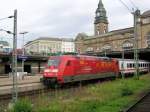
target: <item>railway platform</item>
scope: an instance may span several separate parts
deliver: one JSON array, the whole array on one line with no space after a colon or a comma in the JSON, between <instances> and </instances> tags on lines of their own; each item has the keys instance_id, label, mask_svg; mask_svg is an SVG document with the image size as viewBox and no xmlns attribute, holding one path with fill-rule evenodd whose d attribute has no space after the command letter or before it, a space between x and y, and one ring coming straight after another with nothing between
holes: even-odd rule
<instances>
[{"instance_id":1,"label":"railway platform","mask_svg":"<svg viewBox=\"0 0 150 112\"><path fill-rule=\"evenodd\" d=\"M40 78L43 77L39 75L37 76L25 76L24 79L19 79L17 80L18 86L18 92L24 92L36 90L43 89L44 87L44 85L40 82ZM4 78L0 78L0 95L4 95L13 93L12 92L13 84L13 78L6 77Z\"/></svg>"}]
</instances>

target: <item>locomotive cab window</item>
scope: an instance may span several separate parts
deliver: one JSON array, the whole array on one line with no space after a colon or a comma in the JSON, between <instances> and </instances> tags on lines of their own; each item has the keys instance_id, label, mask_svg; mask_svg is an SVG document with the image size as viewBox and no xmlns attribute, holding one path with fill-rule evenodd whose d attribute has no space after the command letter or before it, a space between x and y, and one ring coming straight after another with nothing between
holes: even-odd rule
<instances>
[{"instance_id":1,"label":"locomotive cab window","mask_svg":"<svg viewBox=\"0 0 150 112\"><path fill-rule=\"evenodd\" d=\"M49 59L48 62L48 66L58 66L60 62L60 60L56 59Z\"/></svg>"}]
</instances>

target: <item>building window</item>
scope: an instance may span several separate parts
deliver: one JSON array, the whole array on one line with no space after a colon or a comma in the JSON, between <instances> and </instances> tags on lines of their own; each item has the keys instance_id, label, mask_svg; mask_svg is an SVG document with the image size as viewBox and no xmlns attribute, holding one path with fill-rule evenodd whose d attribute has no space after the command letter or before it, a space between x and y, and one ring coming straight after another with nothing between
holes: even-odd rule
<instances>
[{"instance_id":1,"label":"building window","mask_svg":"<svg viewBox=\"0 0 150 112\"><path fill-rule=\"evenodd\" d=\"M112 46L109 44L107 44L102 47L102 51L112 51Z\"/></svg>"},{"instance_id":2,"label":"building window","mask_svg":"<svg viewBox=\"0 0 150 112\"><path fill-rule=\"evenodd\" d=\"M108 27L104 26L104 33L107 33L107 28Z\"/></svg>"},{"instance_id":3,"label":"building window","mask_svg":"<svg viewBox=\"0 0 150 112\"><path fill-rule=\"evenodd\" d=\"M125 41L122 46L122 49L125 50L129 50L133 49L134 45L133 43L129 41Z\"/></svg>"},{"instance_id":4,"label":"building window","mask_svg":"<svg viewBox=\"0 0 150 112\"><path fill-rule=\"evenodd\" d=\"M147 39L147 43L149 48L150 48L150 32L146 35Z\"/></svg>"},{"instance_id":5,"label":"building window","mask_svg":"<svg viewBox=\"0 0 150 112\"><path fill-rule=\"evenodd\" d=\"M94 50L94 48L92 47L88 47L86 50L86 52L93 52Z\"/></svg>"},{"instance_id":6,"label":"building window","mask_svg":"<svg viewBox=\"0 0 150 112\"><path fill-rule=\"evenodd\" d=\"M149 48L150 46L150 37L148 37L147 42Z\"/></svg>"},{"instance_id":7,"label":"building window","mask_svg":"<svg viewBox=\"0 0 150 112\"><path fill-rule=\"evenodd\" d=\"M147 18L143 19L143 24L147 24L150 23L150 18Z\"/></svg>"},{"instance_id":8,"label":"building window","mask_svg":"<svg viewBox=\"0 0 150 112\"><path fill-rule=\"evenodd\" d=\"M97 35L100 35L100 32L98 28L97 31Z\"/></svg>"}]
</instances>

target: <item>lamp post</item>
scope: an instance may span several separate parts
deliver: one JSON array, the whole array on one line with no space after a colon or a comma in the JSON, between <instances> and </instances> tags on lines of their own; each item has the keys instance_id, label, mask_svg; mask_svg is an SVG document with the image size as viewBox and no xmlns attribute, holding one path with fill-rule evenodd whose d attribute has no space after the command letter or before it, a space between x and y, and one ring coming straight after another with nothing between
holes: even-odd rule
<instances>
[{"instance_id":1,"label":"lamp post","mask_svg":"<svg viewBox=\"0 0 150 112\"><path fill-rule=\"evenodd\" d=\"M17 10L14 10L14 22L13 37L13 51L12 56L13 60L12 61L12 68L13 82L13 90L12 99L14 104L17 100L18 96L17 78Z\"/></svg>"},{"instance_id":2,"label":"lamp post","mask_svg":"<svg viewBox=\"0 0 150 112\"><path fill-rule=\"evenodd\" d=\"M22 56L26 55L25 54L24 45L24 35L28 33L29 32L20 32L19 34L23 35L22 50ZM23 71L24 73L24 61L26 60L22 59L22 72L24 75Z\"/></svg>"},{"instance_id":3,"label":"lamp post","mask_svg":"<svg viewBox=\"0 0 150 112\"><path fill-rule=\"evenodd\" d=\"M1 29L0 30L0 31L4 31L8 33L8 34L12 34L13 36L13 45L12 60L12 71L13 81L12 96L12 100L14 104L17 100L18 96L17 78L17 10L14 10L14 14L15 15L4 18L0 19L1 20L3 20L9 18L14 18L14 20L13 33L10 31L5 30Z\"/></svg>"}]
</instances>

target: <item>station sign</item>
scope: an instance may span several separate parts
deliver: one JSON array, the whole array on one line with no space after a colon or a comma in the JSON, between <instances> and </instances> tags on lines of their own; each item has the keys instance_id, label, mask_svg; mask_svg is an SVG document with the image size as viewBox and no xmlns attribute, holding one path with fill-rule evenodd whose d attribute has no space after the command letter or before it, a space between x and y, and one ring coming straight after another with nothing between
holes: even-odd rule
<instances>
[{"instance_id":1,"label":"station sign","mask_svg":"<svg viewBox=\"0 0 150 112\"><path fill-rule=\"evenodd\" d=\"M24 60L24 61L28 59L28 58L29 57L20 55L19 54L18 59Z\"/></svg>"}]
</instances>

